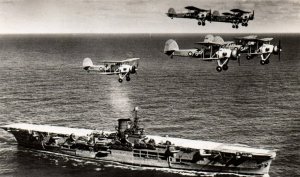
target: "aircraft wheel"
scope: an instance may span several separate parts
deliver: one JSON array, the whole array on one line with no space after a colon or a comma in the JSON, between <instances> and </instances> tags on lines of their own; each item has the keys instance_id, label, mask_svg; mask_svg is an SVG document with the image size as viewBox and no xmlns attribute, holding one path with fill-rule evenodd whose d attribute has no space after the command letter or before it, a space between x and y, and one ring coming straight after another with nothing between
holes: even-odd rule
<instances>
[{"instance_id":1,"label":"aircraft wheel","mask_svg":"<svg viewBox=\"0 0 300 177\"><path fill-rule=\"evenodd\" d=\"M232 28L235 28L235 25L232 25Z\"/></svg>"},{"instance_id":2,"label":"aircraft wheel","mask_svg":"<svg viewBox=\"0 0 300 177\"><path fill-rule=\"evenodd\" d=\"M202 26L205 26L205 22L202 22Z\"/></svg>"},{"instance_id":3,"label":"aircraft wheel","mask_svg":"<svg viewBox=\"0 0 300 177\"><path fill-rule=\"evenodd\" d=\"M202 24L199 20L198 25L202 25Z\"/></svg>"},{"instance_id":4,"label":"aircraft wheel","mask_svg":"<svg viewBox=\"0 0 300 177\"><path fill-rule=\"evenodd\" d=\"M250 54L249 56L248 54L246 57L247 60L250 60L251 58Z\"/></svg>"},{"instance_id":5,"label":"aircraft wheel","mask_svg":"<svg viewBox=\"0 0 300 177\"><path fill-rule=\"evenodd\" d=\"M269 64L269 60L268 58L265 62L265 64Z\"/></svg>"},{"instance_id":6,"label":"aircraft wheel","mask_svg":"<svg viewBox=\"0 0 300 177\"><path fill-rule=\"evenodd\" d=\"M216 69L219 73L220 72L222 71L222 67L218 66L217 65Z\"/></svg>"},{"instance_id":7,"label":"aircraft wheel","mask_svg":"<svg viewBox=\"0 0 300 177\"><path fill-rule=\"evenodd\" d=\"M236 25L235 28L238 29L238 25Z\"/></svg>"},{"instance_id":8,"label":"aircraft wheel","mask_svg":"<svg viewBox=\"0 0 300 177\"><path fill-rule=\"evenodd\" d=\"M228 70L228 65L223 65L222 69L225 71Z\"/></svg>"},{"instance_id":9,"label":"aircraft wheel","mask_svg":"<svg viewBox=\"0 0 300 177\"><path fill-rule=\"evenodd\" d=\"M245 26L244 22L243 24L242 22L242 26Z\"/></svg>"},{"instance_id":10,"label":"aircraft wheel","mask_svg":"<svg viewBox=\"0 0 300 177\"><path fill-rule=\"evenodd\" d=\"M121 84L123 80L123 79L119 78L118 80Z\"/></svg>"},{"instance_id":11,"label":"aircraft wheel","mask_svg":"<svg viewBox=\"0 0 300 177\"><path fill-rule=\"evenodd\" d=\"M264 59L263 61L262 59L260 62L261 65L264 65L265 63Z\"/></svg>"},{"instance_id":12,"label":"aircraft wheel","mask_svg":"<svg viewBox=\"0 0 300 177\"><path fill-rule=\"evenodd\" d=\"M188 55L191 56L194 54L192 52L188 52Z\"/></svg>"},{"instance_id":13,"label":"aircraft wheel","mask_svg":"<svg viewBox=\"0 0 300 177\"><path fill-rule=\"evenodd\" d=\"M244 23L246 24L243 26L247 27L248 25L248 23Z\"/></svg>"},{"instance_id":14,"label":"aircraft wheel","mask_svg":"<svg viewBox=\"0 0 300 177\"><path fill-rule=\"evenodd\" d=\"M130 81L130 77L126 77L126 81Z\"/></svg>"}]
</instances>

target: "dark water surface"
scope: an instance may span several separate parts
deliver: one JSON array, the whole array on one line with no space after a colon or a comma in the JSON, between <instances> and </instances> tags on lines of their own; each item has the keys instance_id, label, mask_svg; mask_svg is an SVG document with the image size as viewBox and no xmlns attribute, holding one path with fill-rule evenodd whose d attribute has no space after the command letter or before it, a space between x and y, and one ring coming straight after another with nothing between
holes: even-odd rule
<instances>
[{"instance_id":1,"label":"dark water surface","mask_svg":"<svg viewBox=\"0 0 300 177\"><path fill-rule=\"evenodd\" d=\"M139 114L148 134L163 135L230 143L241 143L263 148L278 149L277 159L271 164L270 177L295 176L300 175L300 68L300 34L285 35L261 34L260 37L273 37L282 41L283 51L280 63L276 56L272 56L270 64L263 66L259 64L259 57L249 61L243 58L239 67L236 61L229 62L229 71L219 73L215 71L216 62L206 62L188 58L177 58L171 59L163 54L164 42L170 38L176 39L180 47L185 48L194 47L194 42L202 41L205 35L183 34L172 34L150 35L145 35L0 35L0 125L18 122L58 125L62 126L97 129L114 130L118 118L130 118L132 109L136 106L140 107ZM98 163L32 152L17 146L13 136L0 129L0 176L25 176L36 177L43 176L56 177L102 176L111 177L120 176L124 177L153 176L179 176L192 174L183 172L170 172L166 169L161 170L122 166L118 164ZM84 57L89 57L95 62L103 60L119 60L131 57L141 57L138 74L132 76L130 82L118 83L117 76L105 76L83 72L81 66ZM232 40L236 35L221 35L226 40Z\"/></svg>"}]
</instances>

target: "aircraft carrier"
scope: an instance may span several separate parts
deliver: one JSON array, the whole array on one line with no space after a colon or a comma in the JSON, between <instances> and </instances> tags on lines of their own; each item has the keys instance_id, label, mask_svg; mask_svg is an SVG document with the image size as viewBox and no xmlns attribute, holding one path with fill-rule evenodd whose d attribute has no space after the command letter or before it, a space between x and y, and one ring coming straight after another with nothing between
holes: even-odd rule
<instances>
[{"instance_id":1,"label":"aircraft carrier","mask_svg":"<svg viewBox=\"0 0 300 177\"><path fill-rule=\"evenodd\" d=\"M138 166L143 166L208 172L220 174L224 173L234 175L257 176L269 176L268 174L272 160L276 158L276 151L250 147L246 145L218 143L209 141L193 140L178 138L146 135L144 129L140 125L140 121L137 115L137 109L135 108L135 115L133 119L118 119L118 124L115 131L109 131L69 128L56 126L19 123L7 125L0 127L14 135L19 145L25 147L43 152L53 152L57 154L71 156L99 161L109 161Z\"/></svg>"}]
</instances>

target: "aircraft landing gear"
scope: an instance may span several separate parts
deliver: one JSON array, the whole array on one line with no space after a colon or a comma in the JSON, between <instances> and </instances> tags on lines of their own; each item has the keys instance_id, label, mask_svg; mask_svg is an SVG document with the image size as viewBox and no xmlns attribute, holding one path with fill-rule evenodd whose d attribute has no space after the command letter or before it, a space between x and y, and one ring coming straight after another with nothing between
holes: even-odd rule
<instances>
[{"instance_id":1,"label":"aircraft landing gear","mask_svg":"<svg viewBox=\"0 0 300 177\"><path fill-rule=\"evenodd\" d=\"M123 81L123 79L119 78L118 80L121 84Z\"/></svg>"},{"instance_id":2,"label":"aircraft landing gear","mask_svg":"<svg viewBox=\"0 0 300 177\"><path fill-rule=\"evenodd\" d=\"M218 66L217 65L216 69L219 73L220 72L222 71L222 67Z\"/></svg>"},{"instance_id":3,"label":"aircraft landing gear","mask_svg":"<svg viewBox=\"0 0 300 177\"><path fill-rule=\"evenodd\" d=\"M130 81L130 78L128 74L126 77L126 81Z\"/></svg>"},{"instance_id":4,"label":"aircraft landing gear","mask_svg":"<svg viewBox=\"0 0 300 177\"><path fill-rule=\"evenodd\" d=\"M233 23L232 28L234 28L238 29L238 24L234 24Z\"/></svg>"},{"instance_id":5,"label":"aircraft landing gear","mask_svg":"<svg viewBox=\"0 0 300 177\"><path fill-rule=\"evenodd\" d=\"M223 67L222 67L224 71L228 70L228 65L223 65Z\"/></svg>"},{"instance_id":6,"label":"aircraft landing gear","mask_svg":"<svg viewBox=\"0 0 300 177\"><path fill-rule=\"evenodd\" d=\"M270 63L269 62L270 54L272 53L268 53L267 55L262 54L261 57L261 59L260 64L262 65Z\"/></svg>"},{"instance_id":7,"label":"aircraft landing gear","mask_svg":"<svg viewBox=\"0 0 300 177\"><path fill-rule=\"evenodd\" d=\"M248 25L248 23L245 23L244 26L247 27Z\"/></svg>"},{"instance_id":8,"label":"aircraft landing gear","mask_svg":"<svg viewBox=\"0 0 300 177\"><path fill-rule=\"evenodd\" d=\"M265 60L261 60L260 63L262 65L269 64L269 59Z\"/></svg>"},{"instance_id":9,"label":"aircraft landing gear","mask_svg":"<svg viewBox=\"0 0 300 177\"><path fill-rule=\"evenodd\" d=\"M200 26L202 26L200 25L205 26L205 21L198 21L198 25Z\"/></svg>"},{"instance_id":10,"label":"aircraft landing gear","mask_svg":"<svg viewBox=\"0 0 300 177\"><path fill-rule=\"evenodd\" d=\"M269 60L268 58L265 62L265 64L269 64Z\"/></svg>"}]
</instances>

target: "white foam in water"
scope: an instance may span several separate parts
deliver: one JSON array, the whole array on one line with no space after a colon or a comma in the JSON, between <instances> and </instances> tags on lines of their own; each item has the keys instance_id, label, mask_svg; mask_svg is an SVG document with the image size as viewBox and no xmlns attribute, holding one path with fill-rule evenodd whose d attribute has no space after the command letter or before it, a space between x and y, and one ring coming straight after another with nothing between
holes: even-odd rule
<instances>
[{"instance_id":1,"label":"white foam in water","mask_svg":"<svg viewBox=\"0 0 300 177\"><path fill-rule=\"evenodd\" d=\"M102 171L102 169L100 168L95 168L95 171Z\"/></svg>"}]
</instances>

